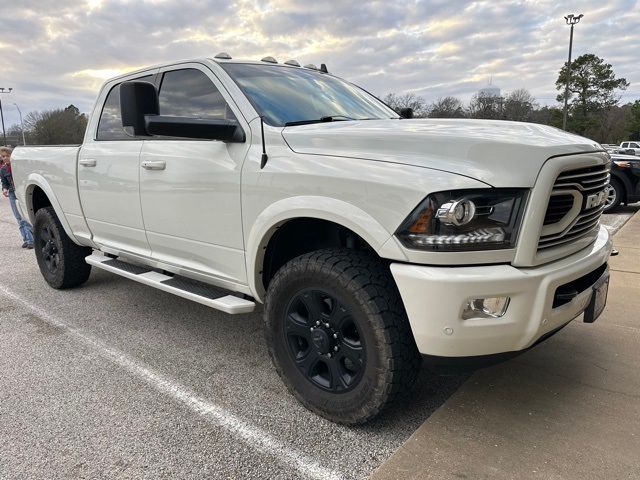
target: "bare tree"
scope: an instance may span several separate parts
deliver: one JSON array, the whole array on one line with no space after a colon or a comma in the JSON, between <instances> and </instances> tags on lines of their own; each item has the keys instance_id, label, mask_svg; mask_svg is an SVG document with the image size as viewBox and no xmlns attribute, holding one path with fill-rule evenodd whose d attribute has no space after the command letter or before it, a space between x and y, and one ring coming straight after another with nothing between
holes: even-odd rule
<instances>
[{"instance_id":1,"label":"bare tree","mask_svg":"<svg viewBox=\"0 0 640 480\"><path fill-rule=\"evenodd\" d=\"M530 121L535 104L535 99L527 89L521 88L513 91L506 96L504 102L503 119L508 120L519 121L523 122Z\"/></svg>"},{"instance_id":2,"label":"bare tree","mask_svg":"<svg viewBox=\"0 0 640 480\"><path fill-rule=\"evenodd\" d=\"M484 94L486 93L479 92L473 96L469 105L468 111L471 118L484 119L499 119L503 118L503 97Z\"/></svg>"},{"instance_id":3,"label":"bare tree","mask_svg":"<svg viewBox=\"0 0 640 480\"><path fill-rule=\"evenodd\" d=\"M384 97L383 101L398 113L403 108L412 108L415 117L422 118L427 117L428 109L427 103L424 98L411 93L400 95L393 93L389 93Z\"/></svg>"},{"instance_id":4,"label":"bare tree","mask_svg":"<svg viewBox=\"0 0 640 480\"><path fill-rule=\"evenodd\" d=\"M461 118L465 117L465 110L462 103L458 98L451 96L444 97L440 97L430 105L428 116L432 118Z\"/></svg>"}]
</instances>

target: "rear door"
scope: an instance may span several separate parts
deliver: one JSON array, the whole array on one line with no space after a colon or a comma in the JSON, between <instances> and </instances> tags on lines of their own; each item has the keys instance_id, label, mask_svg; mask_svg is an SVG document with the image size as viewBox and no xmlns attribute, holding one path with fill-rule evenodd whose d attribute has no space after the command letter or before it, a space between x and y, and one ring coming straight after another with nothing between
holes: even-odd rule
<instances>
[{"instance_id":1,"label":"rear door","mask_svg":"<svg viewBox=\"0 0 640 480\"><path fill-rule=\"evenodd\" d=\"M240 181L241 167L250 143L227 143L211 140L191 140L154 137L144 142L141 155L140 176L140 193L144 223L153 258L228 282L246 284L246 276L240 202ZM222 85L209 68L197 62L161 69L158 74L160 114L196 118L222 118L238 120L248 135L248 126Z\"/></svg>"},{"instance_id":2,"label":"rear door","mask_svg":"<svg viewBox=\"0 0 640 480\"><path fill-rule=\"evenodd\" d=\"M106 86L101 94L104 101L96 103L103 106L93 111L92 122L88 127L93 135L87 135L78 159L78 185L82 208L95 243L120 251L128 252L143 256L150 256L150 250L144 228L140 203L139 177L140 175L139 158L143 143L141 139L129 136L122 127L119 90L120 80ZM155 77L152 73L142 76L126 78L153 82Z\"/></svg>"}]
</instances>

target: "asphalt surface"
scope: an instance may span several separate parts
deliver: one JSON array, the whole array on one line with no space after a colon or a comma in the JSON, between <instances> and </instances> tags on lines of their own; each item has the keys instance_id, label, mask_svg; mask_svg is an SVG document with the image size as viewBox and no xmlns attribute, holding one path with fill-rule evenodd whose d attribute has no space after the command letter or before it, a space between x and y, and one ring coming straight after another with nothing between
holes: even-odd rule
<instances>
[{"instance_id":1,"label":"asphalt surface","mask_svg":"<svg viewBox=\"0 0 640 480\"><path fill-rule=\"evenodd\" d=\"M263 340L261 311L248 315L231 316L96 269L86 284L76 290L56 291L47 286L39 273L33 252L21 249L18 228L4 199L0 205L0 479L106 478L261 478L278 479L303 478L365 478L391 455L468 377L435 377L423 370L412 396L365 427L350 428L334 425L307 411L289 395L271 365ZM603 222L616 229L638 208L628 206L618 214L606 216Z\"/></svg>"},{"instance_id":2,"label":"asphalt surface","mask_svg":"<svg viewBox=\"0 0 640 480\"><path fill-rule=\"evenodd\" d=\"M263 340L261 311L248 315L231 316L96 269L81 288L59 292L48 287L40 275L33 252L22 249L18 229L5 200L0 203L0 477L4 479L111 478L254 478L258 479L323 478L365 478L384 461L453 393L466 377L435 377L423 370L412 396L370 424L355 428L337 426L310 413L288 393L272 367Z\"/></svg>"}]
</instances>

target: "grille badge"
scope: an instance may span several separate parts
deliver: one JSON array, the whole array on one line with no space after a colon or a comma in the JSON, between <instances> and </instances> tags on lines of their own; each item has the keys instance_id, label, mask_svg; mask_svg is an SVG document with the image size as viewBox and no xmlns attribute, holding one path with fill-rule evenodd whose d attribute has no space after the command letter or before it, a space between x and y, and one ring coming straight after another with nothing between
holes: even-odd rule
<instances>
[{"instance_id":1,"label":"grille badge","mask_svg":"<svg viewBox=\"0 0 640 480\"><path fill-rule=\"evenodd\" d=\"M586 197L585 205L584 209L590 209L598 207L603 204L606 200L607 195L605 189L603 191L596 193L590 195Z\"/></svg>"}]
</instances>

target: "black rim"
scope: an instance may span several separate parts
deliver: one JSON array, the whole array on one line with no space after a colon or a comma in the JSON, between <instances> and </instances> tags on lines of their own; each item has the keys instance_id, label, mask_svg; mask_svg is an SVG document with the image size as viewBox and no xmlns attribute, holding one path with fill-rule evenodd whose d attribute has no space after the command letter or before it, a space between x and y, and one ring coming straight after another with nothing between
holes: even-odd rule
<instances>
[{"instance_id":1,"label":"black rim","mask_svg":"<svg viewBox=\"0 0 640 480\"><path fill-rule=\"evenodd\" d=\"M57 272L60 261L60 255L56 237L53 231L48 226L44 226L40 232L39 247L42 253L42 257L48 271L53 273Z\"/></svg>"},{"instance_id":2,"label":"black rim","mask_svg":"<svg viewBox=\"0 0 640 480\"><path fill-rule=\"evenodd\" d=\"M323 390L335 393L345 392L355 387L359 382L366 367L365 346L357 321L346 307L332 295L317 289L306 289L296 294L289 303L285 313L284 331L289 353L297 368L307 380Z\"/></svg>"}]
</instances>

